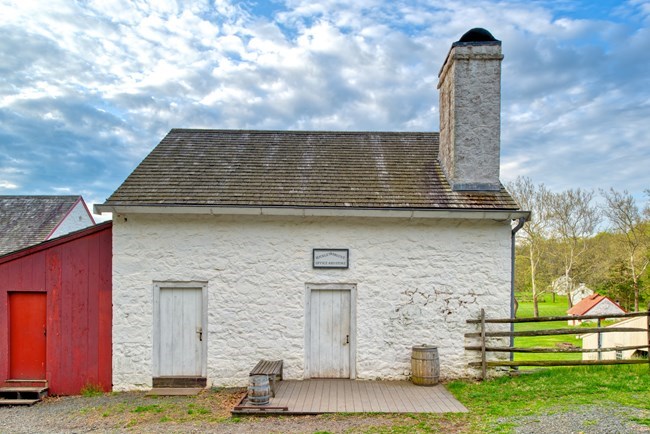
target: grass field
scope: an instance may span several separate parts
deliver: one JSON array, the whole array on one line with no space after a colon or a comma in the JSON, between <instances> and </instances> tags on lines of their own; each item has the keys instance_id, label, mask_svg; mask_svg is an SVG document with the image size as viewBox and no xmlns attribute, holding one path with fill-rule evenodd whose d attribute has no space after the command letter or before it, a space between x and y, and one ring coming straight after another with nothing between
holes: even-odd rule
<instances>
[{"instance_id":1,"label":"grass field","mask_svg":"<svg viewBox=\"0 0 650 434\"><path fill-rule=\"evenodd\" d=\"M564 343L573 345L578 347L582 347L582 341L577 338L577 334L584 333L584 327L576 327L576 335L570 335L549 336L529 337L519 337L515 338L515 347L550 347L552 348ZM565 354L557 353L515 353L515 360L580 360L582 357L581 353L571 353ZM540 316L565 316L568 308L566 297L557 296L555 304L550 300L539 303L539 312ZM569 327L567 321L554 321L556 322L526 323L515 324L515 331L523 331L565 328ZM533 317L533 302L520 302L516 317L522 318Z\"/></svg>"},{"instance_id":2,"label":"grass field","mask_svg":"<svg viewBox=\"0 0 650 434\"><path fill-rule=\"evenodd\" d=\"M513 427L512 423L502 418L526 415L534 415L546 412L558 412L581 405L597 405L606 406L619 405L650 411L650 373L647 365L623 365L616 366L560 367L514 377L502 377L479 383L464 381L455 381L448 384L448 389L472 412L468 419L470 432L510 432ZM646 426L650 425L650 419L635 420Z\"/></svg>"}]
</instances>

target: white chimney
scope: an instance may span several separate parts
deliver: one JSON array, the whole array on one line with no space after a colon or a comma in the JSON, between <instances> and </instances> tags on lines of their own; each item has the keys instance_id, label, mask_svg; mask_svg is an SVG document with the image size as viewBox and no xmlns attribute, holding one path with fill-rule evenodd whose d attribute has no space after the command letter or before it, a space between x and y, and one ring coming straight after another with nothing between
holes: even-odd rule
<instances>
[{"instance_id":1,"label":"white chimney","mask_svg":"<svg viewBox=\"0 0 650 434\"><path fill-rule=\"evenodd\" d=\"M438 87L440 91L440 138L439 161L453 190L480 191L494 191L500 189L499 173L500 159L500 86L502 53L500 41L496 40L487 30L478 28L468 31L459 41L454 42L440 71Z\"/></svg>"}]
</instances>

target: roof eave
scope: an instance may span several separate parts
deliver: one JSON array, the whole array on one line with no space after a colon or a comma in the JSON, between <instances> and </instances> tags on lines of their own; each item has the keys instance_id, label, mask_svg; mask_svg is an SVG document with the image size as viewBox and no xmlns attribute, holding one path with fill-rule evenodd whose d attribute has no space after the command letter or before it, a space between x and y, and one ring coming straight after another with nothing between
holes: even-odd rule
<instances>
[{"instance_id":1,"label":"roof eave","mask_svg":"<svg viewBox=\"0 0 650 434\"><path fill-rule=\"evenodd\" d=\"M93 234L112 227L112 221L108 221L98 223L79 230L68 233L61 236L40 242L40 243L31 245L0 255L0 264L12 261L34 253L66 243L73 241L79 238Z\"/></svg>"},{"instance_id":2,"label":"roof eave","mask_svg":"<svg viewBox=\"0 0 650 434\"><path fill-rule=\"evenodd\" d=\"M312 207L264 206L217 206L161 205L129 205L95 204L94 213L133 214L180 214L209 215L251 215L311 217L315 216L332 217L366 217L389 218L428 218L449 219L512 220L523 218L528 219L531 211L526 211L506 209L449 209L403 208Z\"/></svg>"}]
</instances>

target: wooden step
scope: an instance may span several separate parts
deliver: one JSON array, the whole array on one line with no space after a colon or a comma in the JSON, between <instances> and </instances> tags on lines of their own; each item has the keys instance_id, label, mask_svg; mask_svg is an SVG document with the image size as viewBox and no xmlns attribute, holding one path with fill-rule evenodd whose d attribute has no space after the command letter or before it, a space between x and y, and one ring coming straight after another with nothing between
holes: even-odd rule
<instances>
[{"instance_id":1,"label":"wooden step","mask_svg":"<svg viewBox=\"0 0 650 434\"><path fill-rule=\"evenodd\" d=\"M8 399L0 398L0 406L10 406L25 405L30 406L40 401L42 399Z\"/></svg>"},{"instance_id":2,"label":"wooden step","mask_svg":"<svg viewBox=\"0 0 650 434\"><path fill-rule=\"evenodd\" d=\"M34 401L30 403L25 402L21 404L14 404L17 405L30 405L41 400L47 395L48 389L47 387L2 387L0 390L0 402L4 405L15 405L11 402Z\"/></svg>"},{"instance_id":3,"label":"wooden step","mask_svg":"<svg viewBox=\"0 0 650 434\"><path fill-rule=\"evenodd\" d=\"M39 379L7 379L1 387L42 387L47 388L48 384L47 380Z\"/></svg>"},{"instance_id":4,"label":"wooden step","mask_svg":"<svg viewBox=\"0 0 650 434\"><path fill-rule=\"evenodd\" d=\"M175 376L171 377L152 377L152 383L153 388L205 388L207 383L207 378L203 377L179 376Z\"/></svg>"}]
</instances>

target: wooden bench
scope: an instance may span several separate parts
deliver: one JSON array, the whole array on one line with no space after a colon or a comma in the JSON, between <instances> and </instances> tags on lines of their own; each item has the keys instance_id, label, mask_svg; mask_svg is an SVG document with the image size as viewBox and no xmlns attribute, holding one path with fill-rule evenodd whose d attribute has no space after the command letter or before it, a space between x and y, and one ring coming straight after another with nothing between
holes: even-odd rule
<instances>
[{"instance_id":1,"label":"wooden bench","mask_svg":"<svg viewBox=\"0 0 650 434\"><path fill-rule=\"evenodd\" d=\"M275 397L276 385L276 381L282 381L283 362L282 360L274 361L260 360L252 370L249 374L250 376L257 375L268 375L270 384L272 396Z\"/></svg>"}]
</instances>

